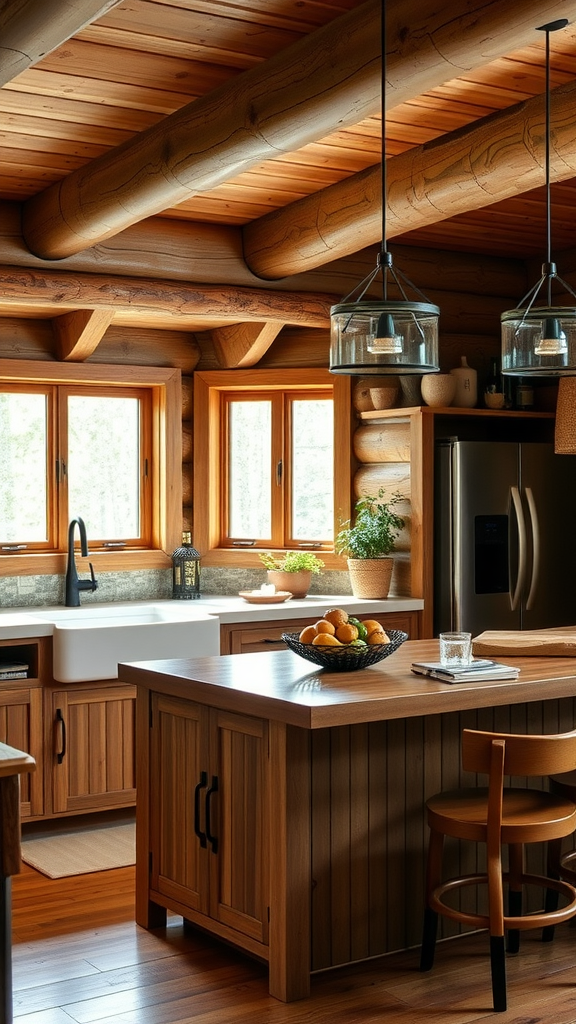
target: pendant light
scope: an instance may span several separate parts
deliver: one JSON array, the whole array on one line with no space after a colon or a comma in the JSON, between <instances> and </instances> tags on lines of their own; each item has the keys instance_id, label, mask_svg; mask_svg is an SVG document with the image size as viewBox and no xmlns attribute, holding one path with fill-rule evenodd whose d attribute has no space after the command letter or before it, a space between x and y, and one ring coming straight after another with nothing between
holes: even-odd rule
<instances>
[{"instance_id":1,"label":"pendant light","mask_svg":"<svg viewBox=\"0 0 576 1024\"><path fill-rule=\"evenodd\" d=\"M350 374L399 374L404 375L438 372L438 329L439 307L428 302L425 296L401 271L394 267L392 255L386 248L386 203L385 102L386 61L385 0L382 0L381 20L382 60L381 95L381 172L382 240L375 267L341 302L331 308L331 330L330 369L332 373ZM382 275L382 301L363 298L378 274ZM399 295L398 301L389 299L388 289L392 282ZM418 301L410 301L406 289L411 289Z\"/></svg>"},{"instance_id":2,"label":"pendant light","mask_svg":"<svg viewBox=\"0 0 576 1024\"><path fill-rule=\"evenodd\" d=\"M550 33L564 28L568 23L567 19L561 19L542 26L537 30L546 33L546 74L545 89L546 111L545 134L545 161L547 244L546 260L543 264L540 278L521 300L517 309L505 311L501 316L502 330L502 372L509 375L526 376L561 376L567 374L576 374L576 308L553 305L552 285L555 278L563 289L576 299L576 292L558 276L556 266L551 257L550 137ZM535 302L541 291L545 297L545 305L536 306Z\"/></svg>"}]
</instances>

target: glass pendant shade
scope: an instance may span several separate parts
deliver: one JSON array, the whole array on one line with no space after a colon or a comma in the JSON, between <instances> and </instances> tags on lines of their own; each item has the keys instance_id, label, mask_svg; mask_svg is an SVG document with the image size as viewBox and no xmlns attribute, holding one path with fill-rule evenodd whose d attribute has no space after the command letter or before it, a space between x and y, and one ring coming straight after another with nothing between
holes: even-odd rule
<instances>
[{"instance_id":1,"label":"glass pendant shade","mask_svg":"<svg viewBox=\"0 0 576 1024\"><path fill-rule=\"evenodd\" d=\"M439 308L433 304L421 302L364 301L338 304L331 308L331 330L330 369L332 373L353 374L407 375L438 372L438 330Z\"/></svg>"},{"instance_id":2,"label":"glass pendant shade","mask_svg":"<svg viewBox=\"0 0 576 1024\"><path fill-rule=\"evenodd\" d=\"M382 224L381 245L374 269L338 304L331 308L330 371L338 374L421 375L439 371L438 356L438 321L440 311L401 270L394 267L392 255L386 247L386 210L387 206L385 125L386 47L386 3L382 0L381 9L381 208ZM377 276L381 275L382 299L364 298ZM393 286L393 294L400 297L390 300L389 286ZM409 301L410 294L417 295L416 301Z\"/></svg>"},{"instance_id":3,"label":"glass pendant shade","mask_svg":"<svg viewBox=\"0 0 576 1024\"><path fill-rule=\"evenodd\" d=\"M527 311L523 309L509 310L501 315L502 337L502 371L508 375L527 376L560 376L569 372L576 373L576 307L539 307Z\"/></svg>"}]
</instances>

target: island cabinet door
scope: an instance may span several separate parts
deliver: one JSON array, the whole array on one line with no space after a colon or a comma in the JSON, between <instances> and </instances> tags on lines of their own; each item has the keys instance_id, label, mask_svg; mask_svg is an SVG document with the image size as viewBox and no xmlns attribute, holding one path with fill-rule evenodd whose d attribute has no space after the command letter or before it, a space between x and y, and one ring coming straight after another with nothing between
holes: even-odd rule
<instances>
[{"instance_id":1,"label":"island cabinet door","mask_svg":"<svg viewBox=\"0 0 576 1024\"><path fill-rule=\"evenodd\" d=\"M204 915L209 914L209 852L206 831L206 800L209 789L208 768L208 710L190 701L154 693L152 697L150 764L150 841L151 859L150 888L165 898L167 907L176 905Z\"/></svg>"},{"instance_id":2,"label":"island cabinet door","mask_svg":"<svg viewBox=\"0 0 576 1024\"><path fill-rule=\"evenodd\" d=\"M210 782L212 793L208 826L210 855L210 912L211 918L267 946L269 909L268 800L269 759L268 748L268 723L260 719L211 708L210 717L211 764Z\"/></svg>"}]
</instances>

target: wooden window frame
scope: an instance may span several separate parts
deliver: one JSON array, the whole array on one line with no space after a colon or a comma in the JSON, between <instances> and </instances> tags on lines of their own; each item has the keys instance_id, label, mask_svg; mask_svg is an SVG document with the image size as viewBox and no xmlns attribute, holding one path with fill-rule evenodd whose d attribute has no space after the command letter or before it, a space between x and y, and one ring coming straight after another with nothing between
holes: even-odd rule
<instances>
[{"instance_id":1,"label":"wooden window frame","mask_svg":"<svg viewBox=\"0 0 576 1024\"><path fill-rule=\"evenodd\" d=\"M328 385L332 387L334 406L334 535L351 514L352 430L351 382L349 377L331 374L327 369L198 371L194 372L194 522L193 541L202 556L202 565L210 566L262 568L258 550L220 547L220 513L222 497L221 418L221 397L223 392L251 392L293 389L313 392ZM346 569L346 560L332 551L319 551L327 569Z\"/></svg>"},{"instance_id":2,"label":"wooden window frame","mask_svg":"<svg viewBox=\"0 0 576 1024\"><path fill-rule=\"evenodd\" d=\"M22 360L2 360L0 364L0 380L6 384L26 386L41 385L103 387L110 391L131 389L150 392L152 405L150 450L152 462L149 472L152 489L151 521L148 527L151 547L111 551L99 549L89 552L95 572L169 568L171 564L171 553L181 543L182 529L182 400L181 373L180 369L99 364L98 365L51 363ZM45 553L0 553L0 572L4 575L44 575L65 573L67 552L60 531L60 551Z\"/></svg>"}]
</instances>

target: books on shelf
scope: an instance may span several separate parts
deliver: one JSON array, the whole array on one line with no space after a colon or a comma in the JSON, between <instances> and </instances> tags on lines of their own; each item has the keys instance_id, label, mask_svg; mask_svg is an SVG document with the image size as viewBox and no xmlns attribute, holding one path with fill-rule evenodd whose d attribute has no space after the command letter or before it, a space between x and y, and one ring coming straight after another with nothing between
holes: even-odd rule
<instances>
[{"instance_id":1,"label":"books on shelf","mask_svg":"<svg viewBox=\"0 0 576 1024\"><path fill-rule=\"evenodd\" d=\"M24 678L27 678L29 668L28 664L16 662L9 663L5 662L4 663L0 662L0 680Z\"/></svg>"},{"instance_id":2,"label":"books on shelf","mask_svg":"<svg viewBox=\"0 0 576 1024\"><path fill-rule=\"evenodd\" d=\"M439 662L433 662L413 663L411 668L414 673L423 675L449 683L472 682L488 680L502 680L519 678L519 668L492 661L487 659L477 659L472 661L467 665L456 666L452 668L443 665Z\"/></svg>"}]
</instances>

